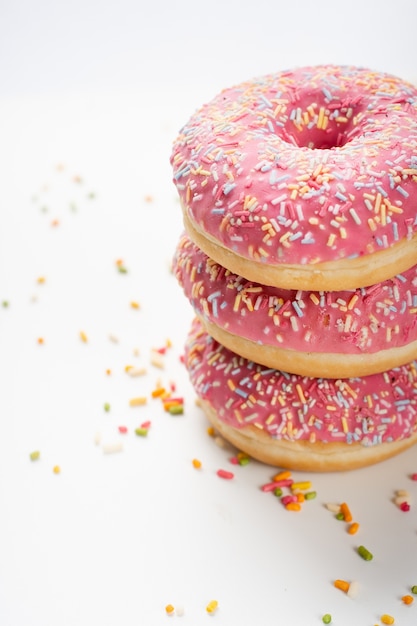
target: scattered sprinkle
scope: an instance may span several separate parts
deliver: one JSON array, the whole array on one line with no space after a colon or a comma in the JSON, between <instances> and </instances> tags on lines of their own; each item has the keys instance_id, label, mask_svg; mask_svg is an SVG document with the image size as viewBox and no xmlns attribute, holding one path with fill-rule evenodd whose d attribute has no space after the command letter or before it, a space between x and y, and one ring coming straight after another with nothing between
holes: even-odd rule
<instances>
[{"instance_id":1,"label":"scattered sprinkle","mask_svg":"<svg viewBox=\"0 0 417 626\"><path fill-rule=\"evenodd\" d=\"M348 533L352 535L357 533L359 529L359 523L356 522L352 522L348 528Z\"/></svg>"},{"instance_id":2,"label":"scattered sprinkle","mask_svg":"<svg viewBox=\"0 0 417 626\"><path fill-rule=\"evenodd\" d=\"M212 600L207 604L206 609L207 613L212 614L218 609L218 603L216 600Z\"/></svg>"},{"instance_id":3,"label":"scattered sprinkle","mask_svg":"<svg viewBox=\"0 0 417 626\"><path fill-rule=\"evenodd\" d=\"M408 605L413 603L414 602L414 598L411 596L407 594L402 597L402 601L403 603Z\"/></svg>"},{"instance_id":4,"label":"scattered sprinkle","mask_svg":"<svg viewBox=\"0 0 417 626\"><path fill-rule=\"evenodd\" d=\"M330 624L332 620L331 614L327 613L325 614L324 614L322 618L322 622L325 624Z\"/></svg>"},{"instance_id":5,"label":"scattered sprinkle","mask_svg":"<svg viewBox=\"0 0 417 626\"><path fill-rule=\"evenodd\" d=\"M365 560L367 561L371 561L373 558L373 554L366 548L362 545L358 547L357 551L360 556Z\"/></svg>"},{"instance_id":6,"label":"scattered sprinkle","mask_svg":"<svg viewBox=\"0 0 417 626\"><path fill-rule=\"evenodd\" d=\"M53 473L56 474L60 474L61 470L61 469L59 465L55 465L53 468Z\"/></svg>"},{"instance_id":7,"label":"scattered sprinkle","mask_svg":"<svg viewBox=\"0 0 417 626\"><path fill-rule=\"evenodd\" d=\"M148 434L148 430L147 428L139 427L135 429L135 433L137 436L146 437Z\"/></svg>"},{"instance_id":8,"label":"scattered sprinkle","mask_svg":"<svg viewBox=\"0 0 417 626\"><path fill-rule=\"evenodd\" d=\"M391 625L395 623L395 618L390 615L386 614L382 614L384 615L381 615L381 621L382 623L387 625Z\"/></svg>"},{"instance_id":9,"label":"scattered sprinkle","mask_svg":"<svg viewBox=\"0 0 417 626\"><path fill-rule=\"evenodd\" d=\"M80 338L82 342L87 343L88 341L88 339L86 333L84 331L80 331Z\"/></svg>"},{"instance_id":10,"label":"scattered sprinkle","mask_svg":"<svg viewBox=\"0 0 417 626\"><path fill-rule=\"evenodd\" d=\"M195 458L195 459L192 460L192 464L195 469L199 469L203 466L202 465L201 461Z\"/></svg>"},{"instance_id":11,"label":"scattered sprinkle","mask_svg":"<svg viewBox=\"0 0 417 626\"><path fill-rule=\"evenodd\" d=\"M411 588L411 592L415 595L417 595L417 585L413 585Z\"/></svg>"},{"instance_id":12,"label":"scattered sprinkle","mask_svg":"<svg viewBox=\"0 0 417 626\"><path fill-rule=\"evenodd\" d=\"M125 426L122 425L118 426L118 431L122 434L126 434L128 432L128 428Z\"/></svg>"},{"instance_id":13,"label":"scattered sprinkle","mask_svg":"<svg viewBox=\"0 0 417 626\"><path fill-rule=\"evenodd\" d=\"M109 412L111 407L109 403L105 403L103 409L104 407L104 410L105 412Z\"/></svg>"},{"instance_id":14,"label":"scattered sprinkle","mask_svg":"<svg viewBox=\"0 0 417 626\"><path fill-rule=\"evenodd\" d=\"M120 452L123 450L123 446L121 442L114 442L116 443L111 443L103 444L102 449L104 454L111 454Z\"/></svg>"},{"instance_id":15,"label":"scattered sprinkle","mask_svg":"<svg viewBox=\"0 0 417 626\"><path fill-rule=\"evenodd\" d=\"M222 478L225 479L229 480L234 478L234 474L231 472L223 469L219 469L218 471L217 469L217 475Z\"/></svg>"},{"instance_id":16,"label":"scattered sprinkle","mask_svg":"<svg viewBox=\"0 0 417 626\"><path fill-rule=\"evenodd\" d=\"M136 310L140 309L140 305L139 304L137 301L131 301L130 304L131 308L135 309Z\"/></svg>"},{"instance_id":17,"label":"scattered sprinkle","mask_svg":"<svg viewBox=\"0 0 417 626\"><path fill-rule=\"evenodd\" d=\"M171 616L174 615L175 609L173 605L169 604L165 606L165 609L166 613Z\"/></svg>"},{"instance_id":18,"label":"scattered sprinkle","mask_svg":"<svg viewBox=\"0 0 417 626\"><path fill-rule=\"evenodd\" d=\"M31 452L29 456L31 461L35 461L39 460L40 456L40 451L36 450L36 451Z\"/></svg>"},{"instance_id":19,"label":"scattered sprinkle","mask_svg":"<svg viewBox=\"0 0 417 626\"><path fill-rule=\"evenodd\" d=\"M352 599L356 598L359 592L359 585L358 581L354 580L350 582L347 592L348 597L352 598Z\"/></svg>"},{"instance_id":20,"label":"scattered sprinkle","mask_svg":"<svg viewBox=\"0 0 417 626\"><path fill-rule=\"evenodd\" d=\"M147 398L143 396L139 396L141 397L135 397L130 399L129 404L131 407L135 407L145 405L147 402Z\"/></svg>"},{"instance_id":21,"label":"scattered sprinkle","mask_svg":"<svg viewBox=\"0 0 417 626\"><path fill-rule=\"evenodd\" d=\"M334 584L334 587L346 593L349 591L350 583L342 579L336 579L333 584Z\"/></svg>"}]
</instances>

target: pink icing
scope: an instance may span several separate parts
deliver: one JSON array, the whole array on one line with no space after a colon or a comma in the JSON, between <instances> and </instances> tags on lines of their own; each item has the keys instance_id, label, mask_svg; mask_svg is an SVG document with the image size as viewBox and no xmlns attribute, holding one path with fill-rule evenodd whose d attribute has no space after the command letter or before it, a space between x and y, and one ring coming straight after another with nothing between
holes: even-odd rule
<instances>
[{"instance_id":1,"label":"pink icing","mask_svg":"<svg viewBox=\"0 0 417 626\"><path fill-rule=\"evenodd\" d=\"M411 237L417 228L417 89L401 79L386 74L349 66L318 66L298 69L261 77L223 91L196 112L182 129L174 144L171 159L175 183L183 206L192 221L221 245L244 257L275 264L310 264L366 255L390 247L402 239Z\"/></svg>"},{"instance_id":2,"label":"pink icing","mask_svg":"<svg viewBox=\"0 0 417 626\"><path fill-rule=\"evenodd\" d=\"M237 428L254 425L278 439L352 443L357 442L369 446L405 438L417 431L417 366L415 362L382 373L360 378L339 379L309 378L270 369L236 355L218 343L202 330L201 322L194 320L185 348L185 360L191 382L198 396L209 402L221 420Z\"/></svg>"},{"instance_id":3,"label":"pink icing","mask_svg":"<svg viewBox=\"0 0 417 626\"><path fill-rule=\"evenodd\" d=\"M197 314L233 334L244 337L261 345L272 345L305 352L364 354L405 345L417 339L417 265L394 278L369 287L349 291L327 292L316 292L288 290L271 287L248 281L224 268L205 255L187 236L183 235L180 239L173 261L173 270L176 277Z\"/></svg>"}]
</instances>

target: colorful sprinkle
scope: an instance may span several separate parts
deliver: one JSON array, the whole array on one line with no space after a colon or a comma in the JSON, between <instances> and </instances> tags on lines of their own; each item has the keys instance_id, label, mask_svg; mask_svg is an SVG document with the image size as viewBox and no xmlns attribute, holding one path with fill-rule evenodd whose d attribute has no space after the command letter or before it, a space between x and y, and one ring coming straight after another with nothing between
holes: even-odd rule
<instances>
[{"instance_id":1,"label":"colorful sprinkle","mask_svg":"<svg viewBox=\"0 0 417 626\"><path fill-rule=\"evenodd\" d=\"M234 474L231 472L223 469L219 469L218 471L217 469L217 475L222 478L228 480L232 479L234 478Z\"/></svg>"},{"instance_id":2,"label":"colorful sprinkle","mask_svg":"<svg viewBox=\"0 0 417 626\"><path fill-rule=\"evenodd\" d=\"M40 459L40 451L36 450L32 452L31 452L29 456L31 461L36 461Z\"/></svg>"},{"instance_id":3,"label":"colorful sprinkle","mask_svg":"<svg viewBox=\"0 0 417 626\"><path fill-rule=\"evenodd\" d=\"M373 558L373 554L366 548L362 545L358 547L357 551L361 558L367 561L371 561Z\"/></svg>"}]
</instances>

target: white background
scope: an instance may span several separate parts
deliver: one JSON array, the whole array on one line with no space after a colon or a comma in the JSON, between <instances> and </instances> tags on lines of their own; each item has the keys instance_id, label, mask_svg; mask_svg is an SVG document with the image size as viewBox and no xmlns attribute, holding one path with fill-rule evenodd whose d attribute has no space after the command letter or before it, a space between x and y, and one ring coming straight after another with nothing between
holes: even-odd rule
<instances>
[{"instance_id":1,"label":"white background","mask_svg":"<svg viewBox=\"0 0 417 626\"><path fill-rule=\"evenodd\" d=\"M168 162L172 141L192 111L222 88L255 75L312 63L351 63L391 72L413 81L417 79L416 7L415 1L379 2L213 2L46 1L0 0L0 303L0 354L0 626L157 626L172 622L197 626L212 621L220 626L320 625L322 614L331 612L335 626L379 624L383 612L395 616L396 624L410 626L417 622L417 602L407 607L400 600L417 581L417 484L409 478L417 469L415 449L373 468L342 474L295 477L312 480L317 496L297 513L286 512L274 497L259 490L275 471L252 461L246 468L230 465L231 451L217 445L206 433L207 427L180 361L192 313L168 267L183 225ZM172 417L150 395L156 384L171 385L185 398L185 415ZM351 536L326 508L325 503L347 501L360 525L359 535ZM359 581L360 593L352 600L332 586L335 578ZM409 490L412 508L405 514L392 503L396 489ZM150 349L164 346L171 342L160 369L150 363ZM126 364L146 368L146 376L131 379L125 372ZM147 438L137 437L133 430L147 419L152 423ZM355 552L360 542L375 554L367 564ZM233 470L236 478L224 482L215 474L218 468ZM120 453L104 454L103 444L124 444ZM130 397L147 396L146 406L130 408ZM185 612L169 618L164 611L168 602ZM218 612L209 617L205 607L213 598L219 602ZM121 258L129 272L122 276L115 266ZM203 463L199 472L190 463L195 456ZM32 463L28 455L38 449L41 459ZM129 427L126 435L117 432L120 424Z\"/></svg>"}]
</instances>

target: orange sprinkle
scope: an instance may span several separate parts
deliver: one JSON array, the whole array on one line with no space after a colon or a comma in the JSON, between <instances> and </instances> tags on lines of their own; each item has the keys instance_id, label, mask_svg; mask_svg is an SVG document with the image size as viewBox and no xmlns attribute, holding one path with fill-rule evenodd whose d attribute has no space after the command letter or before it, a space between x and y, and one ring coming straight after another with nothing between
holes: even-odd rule
<instances>
[{"instance_id":1,"label":"orange sprinkle","mask_svg":"<svg viewBox=\"0 0 417 626\"><path fill-rule=\"evenodd\" d=\"M216 436L215 435L215 429L212 427L208 427L207 430L207 434L212 437Z\"/></svg>"},{"instance_id":2,"label":"orange sprinkle","mask_svg":"<svg viewBox=\"0 0 417 626\"><path fill-rule=\"evenodd\" d=\"M199 469L200 469L202 465L201 461L197 459L193 459L192 462L194 468Z\"/></svg>"},{"instance_id":3,"label":"orange sprinkle","mask_svg":"<svg viewBox=\"0 0 417 626\"><path fill-rule=\"evenodd\" d=\"M154 389L151 394L153 398L157 398L162 396L164 395L166 391L164 387L159 387L155 389Z\"/></svg>"},{"instance_id":4,"label":"orange sprinkle","mask_svg":"<svg viewBox=\"0 0 417 626\"><path fill-rule=\"evenodd\" d=\"M40 345L44 344L44 339L41 337L40 336L37 340L38 344Z\"/></svg>"},{"instance_id":5,"label":"orange sprinkle","mask_svg":"<svg viewBox=\"0 0 417 626\"><path fill-rule=\"evenodd\" d=\"M340 579L336 579L334 582L334 587L335 587L341 590L346 593L348 592L350 585L348 582Z\"/></svg>"},{"instance_id":6,"label":"orange sprinkle","mask_svg":"<svg viewBox=\"0 0 417 626\"><path fill-rule=\"evenodd\" d=\"M167 604L169 605L166 605L165 610L168 615L172 615L173 614L175 609L174 608L171 604Z\"/></svg>"},{"instance_id":7,"label":"orange sprinkle","mask_svg":"<svg viewBox=\"0 0 417 626\"><path fill-rule=\"evenodd\" d=\"M301 503L305 501L305 495L302 493L298 493L296 494L297 496L297 500L300 504Z\"/></svg>"},{"instance_id":8,"label":"orange sprinkle","mask_svg":"<svg viewBox=\"0 0 417 626\"><path fill-rule=\"evenodd\" d=\"M346 503L342 503L340 506L340 511L343 516L345 522L351 522L353 518L352 517L351 513L347 504Z\"/></svg>"},{"instance_id":9,"label":"orange sprinkle","mask_svg":"<svg viewBox=\"0 0 417 626\"><path fill-rule=\"evenodd\" d=\"M409 595L406 595L402 597L402 599L403 603L408 605L413 603L414 599L413 597Z\"/></svg>"},{"instance_id":10,"label":"orange sprinkle","mask_svg":"<svg viewBox=\"0 0 417 626\"><path fill-rule=\"evenodd\" d=\"M111 375L111 369L106 369L106 375Z\"/></svg>"},{"instance_id":11,"label":"orange sprinkle","mask_svg":"<svg viewBox=\"0 0 417 626\"><path fill-rule=\"evenodd\" d=\"M297 502L289 502L289 503L285 505L285 507L287 510L294 511L300 511L301 509L301 505Z\"/></svg>"},{"instance_id":12,"label":"orange sprinkle","mask_svg":"<svg viewBox=\"0 0 417 626\"><path fill-rule=\"evenodd\" d=\"M352 535L357 533L357 532L359 529L359 525L357 522L353 522L349 527L348 529L348 533Z\"/></svg>"},{"instance_id":13,"label":"orange sprinkle","mask_svg":"<svg viewBox=\"0 0 417 626\"><path fill-rule=\"evenodd\" d=\"M275 482L291 478L291 472L286 470L285 470L278 473L274 476L272 480Z\"/></svg>"}]
</instances>

